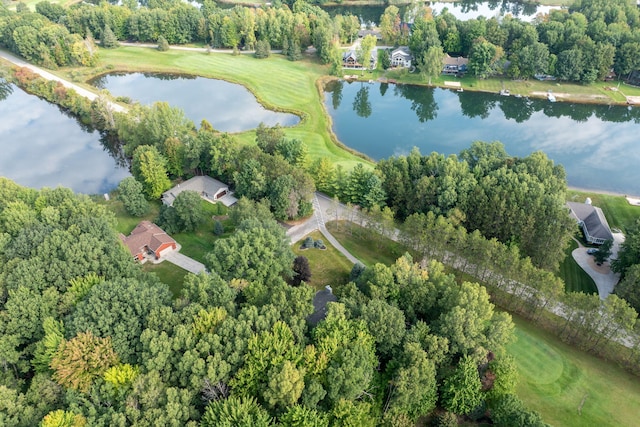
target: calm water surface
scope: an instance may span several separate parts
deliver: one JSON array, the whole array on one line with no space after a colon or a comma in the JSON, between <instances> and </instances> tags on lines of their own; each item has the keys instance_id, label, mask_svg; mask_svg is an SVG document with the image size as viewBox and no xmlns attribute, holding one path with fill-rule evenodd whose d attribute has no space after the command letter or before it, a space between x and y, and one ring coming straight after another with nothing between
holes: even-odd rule
<instances>
[{"instance_id":1,"label":"calm water surface","mask_svg":"<svg viewBox=\"0 0 640 427\"><path fill-rule=\"evenodd\" d=\"M462 92L403 85L397 85L337 82L325 88L325 105L333 120L333 129L341 142L377 160L391 156L407 154L415 145L424 155L434 151L449 154L456 154L476 140L489 141L501 140L509 154L522 157L539 150L566 168L568 184L575 187L640 195L640 108L559 103L479 93Z\"/></svg>"},{"instance_id":2,"label":"calm water surface","mask_svg":"<svg viewBox=\"0 0 640 427\"><path fill-rule=\"evenodd\" d=\"M24 186L35 188L63 186L78 192L88 194L101 194L115 188L120 180L129 175L127 168L120 165L106 144L102 142L98 132L81 127L77 120L62 113L58 107L27 93L12 85L6 85L9 89L5 97L0 95L0 176L7 177Z\"/></svg>"},{"instance_id":3,"label":"calm water surface","mask_svg":"<svg viewBox=\"0 0 640 427\"><path fill-rule=\"evenodd\" d=\"M289 126L297 124L300 118L296 115L276 112L266 109L259 104L253 94L243 86L224 81L199 77L159 74L133 73L131 74L113 74L105 75L90 82L95 86L109 90L113 96L125 96L146 105L159 101L167 101L171 106L180 108L198 126L203 118L210 122L215 129L227 132L236 132L254 129L262 122L270 126L276 125Z\"/></svg>"},{"instance_id":4,"label":"calm water surface","mask_svg":"<svg viewBox=\"0 0 640 427\"><path fill-rule=\"evenodd\" d=\"M523 21L530 22L540 13L545 14L554 9L559 9L559 6L545 6L528 3L501 1L479 2L471 0L454 3L450 2L429 2L425 4L432 8L433 14L440 14L445 8L459 20L468 20L483 16L488 19L495 16L499 17L509 14ZM371 5L369 6L322 6L332 17L338 14L345 15L349 14L358 16L364 25L378 25L380 18L387 6ZM398 5L400 15L404 20L411 21L415 12L406 5Z\"/></svg>"}]
</instances>

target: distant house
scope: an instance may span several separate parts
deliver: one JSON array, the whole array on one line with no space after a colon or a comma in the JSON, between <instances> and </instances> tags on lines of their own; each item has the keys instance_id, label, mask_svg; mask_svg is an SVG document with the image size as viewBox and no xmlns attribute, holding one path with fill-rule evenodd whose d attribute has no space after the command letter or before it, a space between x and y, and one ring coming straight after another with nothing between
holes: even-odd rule
<instances>
[{"instance_id":1,"label":"distant house","mask_svg":"<svg viewBox=\"0 0 640 427\"><path fill-rule=\"evenodd\" d=\"M374 30L362 29L358 31L358 36L359 38L363 38L368 35L373 35L378 40L382 40L382 35L380 31L378 30Z\"/></svg>"},{"instance_id":2,"label":"distant house","mask_svg":"<svg viewBox=\"0 0 640 427\"><path fill-rule=\"evenodd\" d=\"M343 68L362 69L363 65L358 62L356 52L353 50L347 50L343 55L342 62ZM373 49L370 55L370 58L368 68L371 69L375 68L377 64L377 50Z\"/></svg>"},{"instance_id":3,"label":"distant house","mask_svg":"<svg viewBox=\"0 0 640 427\"><path fill-rule=\"evenodd\" d=\"M238 200L232 196L233 193L229 191L228 185L221 182L208 176L197 176L179 184L162 194L162 200L165 205L172 206L175 199L181 192L188 190L197 192L204 199L212 203L221 202L226 206L230 206Z\"/></svg>"},{"instance_id":4,"label":"distant house","mask_svg":"<svg viewBox=\"0 0 640 427\"><path fill-rule=\"evenodd\" d=\"M399 47L392 51L390 55L391 63L391 67L410 68L412 64L412 56L408 47Z\"/></svg>"},{"instance_id":5,"label":"distant house","mask_svg":"<svg viewBox=\"0 0 640 427\"><path fill-rule=\"evenodd\" d=\"M177 249L177 242L159 227L149 221L141 221L134 229L128 237L123 234L119 236L124 245L128 248L134 259L140 262L144 263L149 256L153 256L156 260L172 251Z\"/></svg>"},{"instance_id":6,"label":"distant house","mask_svg":"<svg viewBox=\"0 0 640 427\"><path fill-rule=\"evenodd\" d=\"M567 202L570 211L570 215L575 219L583 231L587 242L594 244L601 244L608 240L614 239L606 219L601 209L597 207L593 206L589 203Z\"/></svg>"},{"instance_id":7,"label":"distant house","mask_svg":"<svg viewBox=\"0 0 640 427\"><path fill-rule=\"evenodd\" d=\"M443 60L443 68L442 73L446 74L451 75L463 74L467 72L468 58L460 57L452 57L446 54Z\"/></svg>"}]
</instances>

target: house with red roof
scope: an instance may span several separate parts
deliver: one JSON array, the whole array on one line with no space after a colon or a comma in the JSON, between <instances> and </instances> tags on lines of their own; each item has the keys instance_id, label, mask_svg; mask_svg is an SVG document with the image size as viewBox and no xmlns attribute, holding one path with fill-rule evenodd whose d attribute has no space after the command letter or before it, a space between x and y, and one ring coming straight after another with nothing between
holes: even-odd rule
<instances>
[{"instance_id":1,"label":"house with red roof","mask_svg":"<svg viewBox=\"0 0 640 427\"><path fill-rule=\"evenodd\" d=\"M150 257L158 259L170 252L177 249L177 242L172 238L163 230L158 226L148 221L141 221L133 230L128 237L120 233L120 239L129 250L133 257L138 261L144 263Z\"/></svg>"}]
</instances>

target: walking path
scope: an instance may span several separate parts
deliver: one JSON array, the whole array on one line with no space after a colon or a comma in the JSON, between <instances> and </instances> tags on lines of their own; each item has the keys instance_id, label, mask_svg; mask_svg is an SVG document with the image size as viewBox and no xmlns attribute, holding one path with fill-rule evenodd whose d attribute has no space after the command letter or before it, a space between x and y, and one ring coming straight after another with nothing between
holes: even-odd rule
<instances>
[{"instance_id":1,"label":"walking path","mask_svg":"<svg viewBox=\"0 0 640 427\"><path fill-rule=\"evenodd\" d=\"M80 95L92 101L100 96L96 93L92 92L66 80L51 73L41 68L29 63L22 59L4 50L0 50L0 57L13 64L20 67L24 67L29 69L35 73L48 80L57 81L67 88L72 89ZM122 113L127 111L127 109L121 105L113 102L109 102L113 111Z\"/></svg>"}]
</instances>

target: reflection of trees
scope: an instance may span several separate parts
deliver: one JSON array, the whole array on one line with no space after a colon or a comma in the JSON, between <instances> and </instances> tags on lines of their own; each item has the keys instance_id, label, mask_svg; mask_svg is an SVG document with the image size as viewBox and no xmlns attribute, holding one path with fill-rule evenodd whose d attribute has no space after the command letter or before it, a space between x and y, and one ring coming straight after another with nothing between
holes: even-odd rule
<instances>
[{"instance_id":1,"label":"reflection of trees","mask_svg":"<svg viewBox=\"0 0 640 427\"><path fill-rule=\"evenodd\" d=\"M120 141L115 132L100 132L100 142L104 150L109 153L119 167L126 168L130 167L129 160L126 156L124 152L123 147Z\"/></svg>"},{"instance_id":2,"label":"reflection of trees","mask_svg":"<svg viewBox=\"0 0 640 427\"><path fill-rule=\"evenodd\" d=\"M537 10L537 5L532 2L527 2L515 0L468 0L460 0L461 10L465 13L478 10L478 4L482 3L486 3L491 11L498 9L502 15L509 13L516 17L522 15L530 16L535 14Z\"/></svg>"},{"instance_id":3,"label":"reflection of trees","mask_svg":"<svg viewBox=\"0 0 640 427\"><path fill-rule=\"evenodd\" d=\"M361 87L356 94L353 103L353 109L359 117L368 118L372 113L372 107L369 98L369 86L362 84L361 83Z\"/></svg>"},{"instance_id":4,"label":"reflection of trees","mask_svg":"<svg viewBox=\"0 0 640 427\"><path fill-rule=\"evenodd\" d=\"M521 123L527 121L531 116L535 110L531 101L525 98L519 98L508 96L510 97L501 97L499 103L499 107L503 112L506 119L512 119L516 121L516 123Z\"/></svg>"},{"instance_id":5,"label":"reflection of trees","mask_svg":"<svg viewBox=\"0 0 640 427\"><path fill-rule=\"evenodd\" d=\"M481 93L465 92L458 93L462 115L472 118L477 117L484 119L488 117L491 110L495 107L497 95L493 95Z\"/></svg>"},{"instance_id":6,"label":"reflection of trees","mask_svg":"<svg viewBox=\"0 0 640 427\"><path fill-rule=\"evenodd\" d=\"M388 83L380 83L379 87L380 93L381 96L384 97L388 89L389 85Z\"/></svg>"},{"instance_id":7,"label":"reflection of trees","mask_svg":"<svg viewBox=\"0 0 640 427\"><path fill-rule=\"evenodd\" d=\"M0 101L5 100L13 91L13 89L10 83L5 80L1 77L0 78Z\"/></svg>"},{"instance_id":8,"label":"reflection of trees","mask_svg":"<svg viewBox=\"0 0 640 427\"><path fill-rule=\"evenodd\" d=\"M334 87L334 89L332 93L332 105L335 111L338 109L342 100L343 81L336 81Z\"/></svg>"},{"instance_id":9,"label":"reflection of trees","mask_svg":"<svg viewBox=\"0 0 640 427\"><path fill-rule=\"evenodd\" d=\"M420 122L424 123L437 117L438 106L434 98L434 90L435 89L408 85L396 85L394 90L396 95L400 95L408 100L412 101L411 109L415 112Z\"/></svg>"},{"instance_id":10,"label":"reflection of trees","mask_svg":"<svg viewBox=\"0 0 640 427\"><path fill-rule=\"evenodd\" d=\"M332 105L334 110L338 109L341 103L342 99L342 93L344 82L339 80L334 80L325 84L324 91L331 94Z\"/></svg>"}]
</instances>

